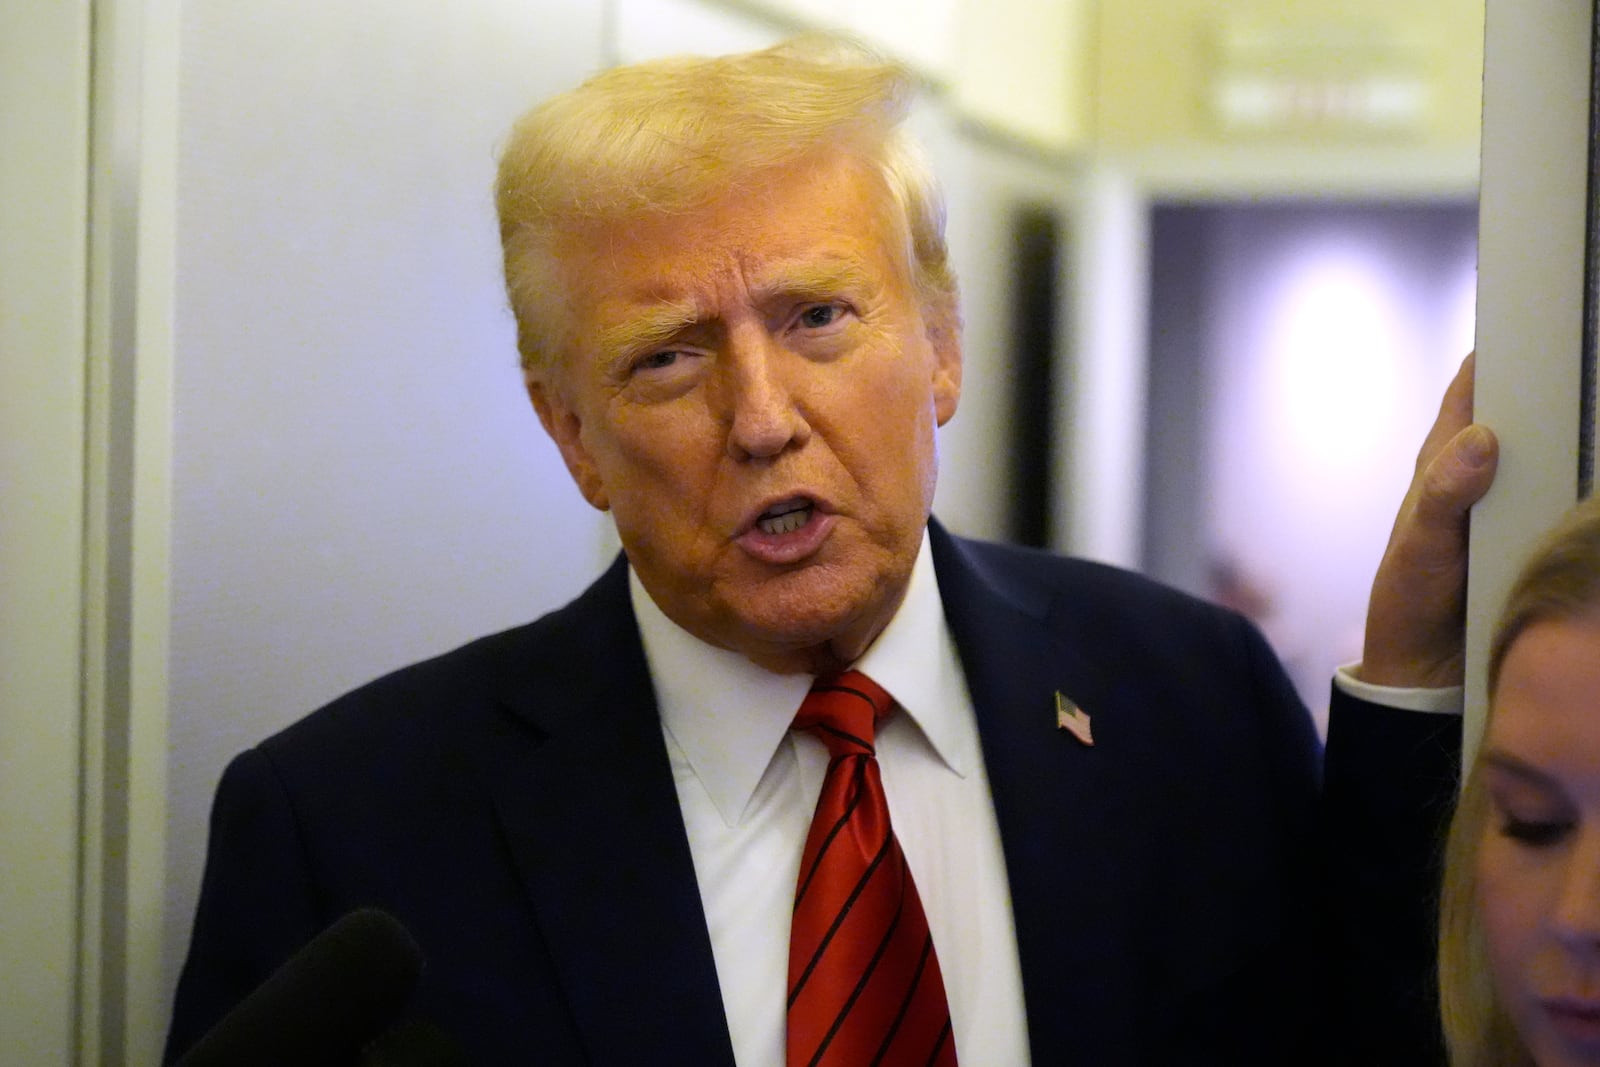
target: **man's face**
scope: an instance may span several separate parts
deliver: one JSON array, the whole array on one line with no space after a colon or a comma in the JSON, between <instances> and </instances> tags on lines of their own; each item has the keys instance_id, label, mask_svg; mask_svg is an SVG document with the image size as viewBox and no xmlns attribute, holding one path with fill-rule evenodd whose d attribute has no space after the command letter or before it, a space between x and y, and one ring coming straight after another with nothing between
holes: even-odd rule
<instances>
[{"instance_id":1,"label":"man's face","mask_svg":"<svg viewBox=\"0 0 1600 1067\"><path fill-rule=\"evenodd\" d=\"M638 219L574 233L555 247L573 341L562 365L545 378L530 374L529 394L589 503L611 510L630 562L653 599L676 623L712 644L736 650L769 670L820 672L853 661L886 624L904 593L933 498L936 470L935 432L955 411L961 383L955 309L923 307L912 291L902 235L880 183L848 157L829 155L808 164L784 168L689 213Z\"/></svg>"}]
</instances>

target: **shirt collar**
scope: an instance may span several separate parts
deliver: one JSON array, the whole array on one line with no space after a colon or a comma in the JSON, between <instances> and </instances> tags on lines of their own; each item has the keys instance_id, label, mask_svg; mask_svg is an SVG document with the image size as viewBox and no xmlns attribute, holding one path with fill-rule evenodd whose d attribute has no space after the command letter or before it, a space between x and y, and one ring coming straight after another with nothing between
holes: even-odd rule
<instances>
[{"instance_id":1,"label":"shirt collar","mask_svg":"<svg viewBox=\"0 0 1600 1067\"><path fill-rule=\"evenodd\" d=\"M814 679L809 674L782 675L763 670L739 654L704 643L669 619L651 599L630 568L630 594L664 726L683 753L727 825L737 825ZM965 777L979 757L975 731L961 719L970 704L955 647L946 623L928 541L924 536L905 597L889 624L854 666L868 674L894 697L942 761L957 775Z\"/></svg>"}]
</instances>

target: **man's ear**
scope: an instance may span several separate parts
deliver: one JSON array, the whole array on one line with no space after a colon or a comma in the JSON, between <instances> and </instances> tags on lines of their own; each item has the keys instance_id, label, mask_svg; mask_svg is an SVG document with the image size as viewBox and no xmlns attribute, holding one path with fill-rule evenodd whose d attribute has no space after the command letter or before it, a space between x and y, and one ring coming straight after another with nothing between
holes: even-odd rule
<instances>
[{"instance_id":1,"label":"man's ear","mask_svg":"<svg viewBox=\"0 0 1600 1067\"><path fill-rule=\"evenodd\" d=\"M924 328L933 353L932 380L937 424L942 427L955 413L960 396L962 375L962 353L961 320L955 297L951 295L928 301L923 308Z\"/></svg>"},{"instance_id":2,"label":"man's ear","mask_svg":"<svg viewBox=\"0 0 1600 1067\"><path fill-rule=\"evenodd\" d=\"M595 508L604 511L609 509L609 500L598 467L583 442L581 417L567 401L551 372L530 368L524 370L525 385L530 399L544 429L556 444L571 476L585 499Z\"/></svg>"}]
</instances>

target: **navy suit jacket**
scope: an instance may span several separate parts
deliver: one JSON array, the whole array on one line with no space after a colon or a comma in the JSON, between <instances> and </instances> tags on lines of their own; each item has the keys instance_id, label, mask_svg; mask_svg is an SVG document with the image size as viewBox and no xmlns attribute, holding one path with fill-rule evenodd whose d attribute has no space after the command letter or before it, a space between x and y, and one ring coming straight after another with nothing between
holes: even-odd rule
<instances>
[{"instance_id":1,"label":"navy suit jacket","mask_svg":"<svg viewBox=\"0 0 1600 1067\"><path fill-rule=\"evenodd\" d=\"M1451 719L1337 703L1326 768L1310 719L1257 630L1236 616L1113 568L951 537L933 523L929 533L945 611L971 691L1008 869L1033 1059L1037 1065L1423 1063L1432 1052L1430 899L1437 829L1452 792L1460 727ZM622 560L561 611L369 683L234 759L218 788L201 898L169 1036L169 1056L182 1051L314 934L358 905L383 907L409 927L427 957L413 1009L444 1028L481 1064L731 1065L732 1057L708 934ZM1093 716L1093 748L1054 726L1058 690ZM985 1064L982 1034L964 1034L960 1054L969 1067Z\"/></svg>"}]
</instances>

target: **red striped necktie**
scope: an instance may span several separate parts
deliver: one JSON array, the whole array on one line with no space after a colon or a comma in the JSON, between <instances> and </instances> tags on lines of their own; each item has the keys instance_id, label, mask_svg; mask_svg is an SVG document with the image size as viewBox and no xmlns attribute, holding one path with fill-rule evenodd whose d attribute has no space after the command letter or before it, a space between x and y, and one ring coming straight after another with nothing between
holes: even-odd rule
<instances>
[{"instance_id":1,"label":"red striped necktie","mask_svg":"<svg viewBox=\"0 0 1600 1067\"><path fill-rule=\"evenodd\" d=\"M787 1067L955 1067L956 1057L947 1000L927 921L905 857L893 832L874 750L875 727L892 710L893 698L864 675L854 671L819 679L797 713L794 728L813 732L829 749L830 761L803 854L796 894L789 953Z\"/></svg>"}]
</instances>

